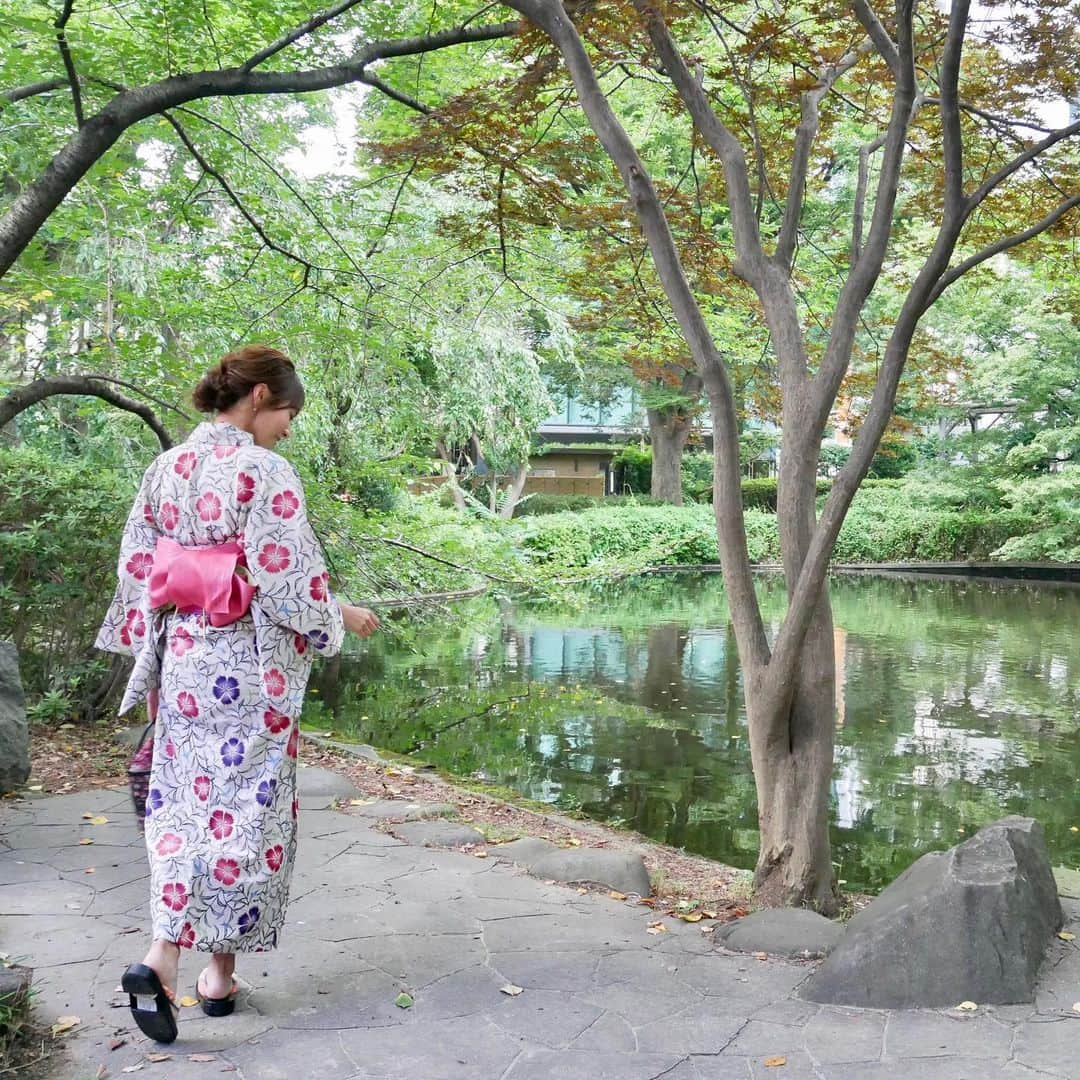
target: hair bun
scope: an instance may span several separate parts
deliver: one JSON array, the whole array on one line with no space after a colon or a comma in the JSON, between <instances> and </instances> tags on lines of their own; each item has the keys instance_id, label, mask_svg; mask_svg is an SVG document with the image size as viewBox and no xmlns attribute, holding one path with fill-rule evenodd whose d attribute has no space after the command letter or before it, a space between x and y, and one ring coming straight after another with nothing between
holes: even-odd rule
<instances>
[{"instance_id":1,"label":"hair bun","mask_svg":"<svg viewBox=\"0 0 1080 1080\"><path fill-rule=\"evenodd\" d=\"M226 406L225 401L228 395L227 384L227 373L224 364L219 364L204 375L196 386L192 395L193 402L198 412L211 413L219 411Z\"/></svg>"}]
</instances>

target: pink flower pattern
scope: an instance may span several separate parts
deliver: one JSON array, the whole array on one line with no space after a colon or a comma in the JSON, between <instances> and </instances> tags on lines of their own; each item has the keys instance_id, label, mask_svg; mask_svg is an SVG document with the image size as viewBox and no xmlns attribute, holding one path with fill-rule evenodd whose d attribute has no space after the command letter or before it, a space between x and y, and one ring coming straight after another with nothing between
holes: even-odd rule
<instances>
[{"instance_id":1,"label":"pink flower pattern","mask_svg":"<svg viewBox=\"0 0 1080 1080\"><path fill-rule=\"evenodd\" d=\"M127 712L153 686L161 691L151 786L155 793L153 814L146 820L154 936L177 941L182 947L213 951L262 951L275 947L284 919L296 846L296 756L300 736L296 724L313 655L334 655L344 632L318 545L307 519L300 479L284 459L255 445L250 436L226 424L201 424L183 446L163 453L147 470L122 540L117 590L98 637L99 647L132 655L136 663L120 711ZM251 581L258 588L251 618L223 634L201 626L200 615L150 610L146 591L156 542L163 534L188 547L233 541L242 544ZM227 682L229 693L211 694L212 689Z\"/></svg>"},{"instance_id":2,"label":"pink flower pattern","mask_svg":"<svg viewBox=\"0 0 1080 1080\"><path fill-rule=\"evenodd\" d=\"M221 516L221 501L217 495L212 492L205 492L198 499L196 503L196 510L201 520L205 522L217 521Z\"/></svg>"}]
</instances>

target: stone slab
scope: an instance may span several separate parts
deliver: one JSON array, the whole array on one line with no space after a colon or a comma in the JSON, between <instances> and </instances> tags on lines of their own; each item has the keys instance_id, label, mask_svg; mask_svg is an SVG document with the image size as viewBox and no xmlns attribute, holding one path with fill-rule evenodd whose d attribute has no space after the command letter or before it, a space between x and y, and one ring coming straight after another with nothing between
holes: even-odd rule
<instances>
[{"instance_id":1,"label":"stone slab","mask_svg":"<svg viewBox=\"0 0 1080 1080\"><path fill-rule=\"evenodd\" d=\"M394 826L391 830L393 835L411 844L434 847L453 848L468 845L482 844L484 840L483 834L470 826L443 820L409 822Z\"/></svg>"},{"instance_id":2,"label":"stone slab","mask_svg":"<svg viewBox=\"0 0 1080 1080\"><path fill-rule=\"evenodd\" d=\"M828 954L843 937L844 927L811 910L789 909L769 909L756 912L718 928L715 934L716 939L731 951L751 953L764 952L771 955L802 958L816 958Z\"/></svg>"},{"instance_id":3,"label":"stone slab","mask_svg":"<svg viewBox=\"0 0 1080 1080\"><path fill-rule=\"evenodd\" d=\"M648 896L652 894L649 876L640 855L626 852L575 848L553 851L533 861L529 866L530 873L539 878L568 883L594 883L631 895Z\"/></svg>"}]
</instances>

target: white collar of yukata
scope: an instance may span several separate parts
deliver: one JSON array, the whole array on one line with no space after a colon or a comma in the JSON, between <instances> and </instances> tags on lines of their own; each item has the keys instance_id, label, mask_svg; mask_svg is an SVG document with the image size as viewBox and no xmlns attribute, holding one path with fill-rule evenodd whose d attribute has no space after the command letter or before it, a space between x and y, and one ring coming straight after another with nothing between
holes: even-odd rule
<instances>
[{"instance_id":1,"label":"white collar of yukata","mask_svg":"<svg viewBox=\"0 0 1080 1080\"><path fill-rule=\"evenodd\" d=\"M228 422L219 420L215 422L205 421L199 424L188 437L186 441L190 443L202 443L221 444L239 446L255 444L252 435Z\"/></svg>"}]
</instances>

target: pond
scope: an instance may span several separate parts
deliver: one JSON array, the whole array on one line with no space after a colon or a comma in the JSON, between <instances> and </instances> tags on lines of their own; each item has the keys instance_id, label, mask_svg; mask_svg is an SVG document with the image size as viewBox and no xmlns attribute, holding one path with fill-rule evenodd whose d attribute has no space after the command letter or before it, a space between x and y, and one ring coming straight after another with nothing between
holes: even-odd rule
<instances>
[{"instance_id":1,"label":"pond","mask_svg":"<svg viewBox=\"0 0 1080 1080\"><path fill-rule=\"evenodd\" d=\"M659 575L585 593L559 608L481 600L455 608L453 621L425 627L409 648L373 640L360 655L343 657L318 670L304 715L305 725L423 760L460 776L475 777L735 866L753 868L757 849L756 808L737 656L719 575ZM1005 813L1032 814L1044 824L1054 863L1080 868L1080 589L974 580L837 576L830 581L839 676L832 803L833 855L838 876L849 889L879 890L923 852L950 846ZM764 574L757 585L773 633L785 606L781 580Z\"/></svg>"}]
</instances>

